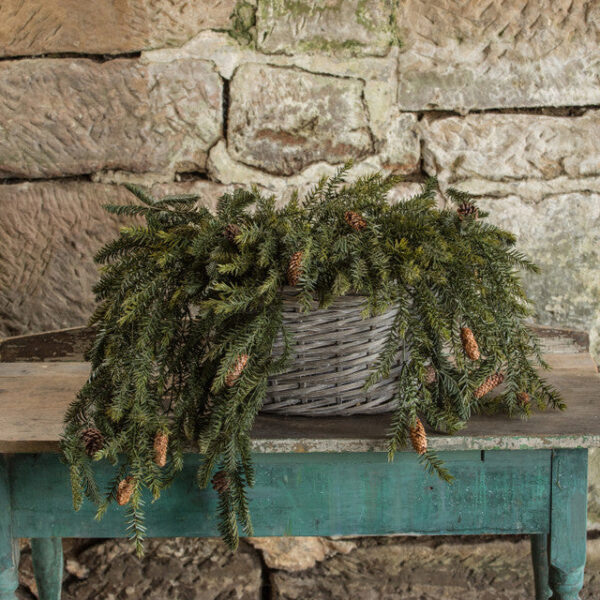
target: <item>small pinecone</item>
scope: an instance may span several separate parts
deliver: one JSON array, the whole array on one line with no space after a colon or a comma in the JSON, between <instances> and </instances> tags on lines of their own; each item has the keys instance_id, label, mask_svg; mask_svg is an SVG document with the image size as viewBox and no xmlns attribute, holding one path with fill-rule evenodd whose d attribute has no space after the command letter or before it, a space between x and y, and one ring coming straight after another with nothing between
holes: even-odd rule
<instances>
[{"instance_id":1,"label":"small pinecone","mask_svg":"<svg viewBox=\"0 0 600 600\"><path fill-rule=\"evenodd\" d=\"M529 405L530 403L530 397L528 393L526 392L521 392L517 393L517 399L522 406L524 407Z\"/></svg>"},{"instance_id":2,"label":"small pinecone","mask_svg":"<svg viewBox=\"0 0 600 600\"><path fill-rule=\"evenodd\" d=\"M457 209L457 212L461 220L465 218L470 216L474 219L478 219L478 210L477 206L469 202L462 202Z\"/></svg>"},{"instance_id":3,"label":"small pinecone","mask_svg":"<svg viewBox=\"0 0 600 600\"><path fill-rule=\"evenodd\" d=\"M102 449L104 445L104 438L102 434L98 429L94 428L88 428L82 432L81 436L84 443L86 454L91 457L98 451Z\"/></svg>"},{"instance_id":4,"label":"small pinecone","mask_svg":"<svg viewBox=\"0 0 600 600\"><path fill-rule=\"evenodd\" d=\"M133 476L128 476L128 477L120 481L117 488L116 499L117 503L121 506L125 505L128 503L132 496L135 484Z\"/></svg>"},{"instance_id":5,"label":"small pinecone","mask_svg":"<svg viewBox=\"0 0 600 600\"><path fill-rule=\"evenodd\" d=\"M347 224L355 230L360 231L366 227L366 221L363 216L356 212L352 211L345 211L344 218Z\"/></svg>"},{"instance_id":6,"label":"small pinecone","mask_svg":"<svg viewBox=\"0 0 600 600\"><path fill-rule=\"evenodd\" d=\"M246 365L249 358L248 354L240 354L237 359L235 363L228 373L226 378L225 383L227 387L232 387L239 378L243 371Z\"/></svg>"},{"instance_id":7,"label":"small pinecone","mask_svg":"<svg viewBox=\"0 0 600 600\"><path fill-rule=\"evenodd\" d=\"M481 398L503 382L504 380L504 375L501 373L497 373L490 376L475 390L474 394L477 399Z\"/></svg>"},{"instance_id":8,"label":"small pinecone","mask_svg":"<svg viewBox=\"0 0 600 600\"><path fill-rule=\"evenodd\" d=\"M303 252L299 251L292 255L289 263L287 272L288 282L290 286L296 286L302 273L302 264Z\"/></svg>"},{"instance_id":9,"label":"small pinecone","mask_svg":"<svg viewBox=\"0 0 600 600\"><path fill-rule=\"evenodd\" d=\"M153 446L155 455L154 457L154 461L159 467L163 467L166 465L167 457L168 439L168 435L163 432L157 432L155 436Z\"/></svg>"},{"instance_id":10,"label":"small pinecone","mask_svg":"<svg viewBox=\"0 0 600 600\"><path fill-rule=\"evenodd\" d=\"M414 426L410 428L410 438L412 445L414 449L417 454L422 455L427 451L427 437L424 426L418 417Z\"/></svg>"},{"instance_id":11,"label":"small pinecone","mask_svg":"<svg viewBox=\"0 0 600 600\"><path fill-rule=\"evenodd\" d=\"M461 328L461 339L464 350L467 356L472 360L478 360L480 357L480 353L478 345L473 333L471 329L467 327Z\"/></svg>"},{"instance_id":12,"label":"small pinecone","mask_svg":"<svg viewBox=\"0 0 600 600\"><path fill-rule=\"evenodd\" d=\"M235 238L241 232L241 228L235 224L228 224L225 228L223 232L224 237L231 242L235 242Z\"/></svg>"},{"instance_id":13,"label":"small pinecone","mask_svg":"<svg viewBox=\"0 0 600 600\"><path fill-rule=\"evenodd\" d=\"M426 368L426 376L425 380L427 385L429 386L434 384L437 380L437 373L433 365L428 365Z\"/></svg>"},{"instance_id":14,"label":"small pinecone","mask_svg":"<svg viewBox=\"0 0 600 600\"><path fill-rule=\"evenodd\" d=\"M213 477L211 481L214 490L220 494L228 490L230 485L229 478L228 474L224 471L220 469Z\"/></svg>"}]
</instances>

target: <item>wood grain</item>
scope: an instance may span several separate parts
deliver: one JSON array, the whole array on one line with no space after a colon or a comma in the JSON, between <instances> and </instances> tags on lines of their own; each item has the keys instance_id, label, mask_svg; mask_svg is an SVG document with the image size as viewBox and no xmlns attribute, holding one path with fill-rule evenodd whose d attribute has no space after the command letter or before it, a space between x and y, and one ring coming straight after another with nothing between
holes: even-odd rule
<instances>
[{"instance_id":1,"label":"wood grain","mask_svg":"<svg viewBox=\"0 0 600 600\"><path fill-rule=\"evenodd\" d=\"M566 412L550 411L534 414L528 421L504 416L475 416L464 430L455 436L430 435L430 446L439 450L557 448L600 447L600 378L591 356L587 353L546 355L554 370L546 376L561 392L568 406ZM8 453L57 451L65 410L85 380L89 370L88 363L0 363L0 452ZM386 434L390 420L389 415L318 418L269 416L263 415L257 419L253 434L255 452L383 452L386 448Z\"/></svg>"},{"instance_id":2,"label":"wood grain","mask_svg":"<svg viewBox=\"0 0 600 600\"><path fill-rule=\"evenodd\" d=\"M84 351L91 345L96 333L95 327L72 327L72 328L32 333L0 339L0 362L75 361L84 361ZM544 352L550 354L572 354L589 351L589 334L584 331L567 328L540 326L531 326L539 337ZM201 196L203 205L214 208L217 196L229 190L219 184L204 182L196 182L195 185L184 187L181 183L175 188L158 185L151 191L159 195L165 193L195 193ZM105 192L109 187L89 183L86 187L77 189L78 198L90 187L102 188L95 193Z\"/></svg>"},{"instance_id":3,"label":"wood grain","mask_svg":"<svg viewBox=\"0 0 600 600\"><path fill-rule=\"evenodd\" d=\"M542 533L548 531L550 507L548 496L552 451L488 452L481 461L481 452L443 452L442 457L458 481L452 486L425 472L414 454L403 454L391 465L385 455L374 453L338 454L260 454L255 456L256 483L250 492L251 511L256 535L350 535L408 533L449 534L496 533ZM68 470L54 454L33 455L26 454L11 457L11 491L13 499L14 534L19 537L115 537L127 535L125 509L112 504L101 521L94 520L95 506L86 501L77 514L72 509ZM213 489L198 490L195 476L200 456L188 456L182 473L156 503L147 502L145 508L149 536L175 536L198 537L218 535L216 506L218 499ZM95 465L98 481L105 484L113 474L112 466L104 462Z\"/></svg>"}]
</instances>

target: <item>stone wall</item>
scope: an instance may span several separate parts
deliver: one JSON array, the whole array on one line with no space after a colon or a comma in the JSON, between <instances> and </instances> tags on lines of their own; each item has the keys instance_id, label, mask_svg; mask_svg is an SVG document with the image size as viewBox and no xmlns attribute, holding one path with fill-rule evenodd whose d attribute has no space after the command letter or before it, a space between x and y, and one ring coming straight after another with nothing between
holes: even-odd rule
<instances>
[{"instance_id":1,"label":"stone wall","mask_svg":"<svg viewBox=\"0 0 600 600\"><path fill-rule=\"evenodd\" d=\"M157 193L196 190L209 205L229 186L255 184L284 198L295 188L300 191L347 159L355 159L355 174L381 169L407 176L397 195L411 194L426 175L437 174L444 188L450 185L475 193L495 221L519 233L521 247L543 267L542 275L525 281L538 306L538 322L589 329L596 357L600 351L600 5L595 0L356 0L150 1L5 0L0 29L0 335L12 335L82 324L93 307L90 285L97 275L91 257L97 247L116 233L119 223L100 209L103 203L128 197L118 182L144 182Z\"/></svg>"}]
</instances>

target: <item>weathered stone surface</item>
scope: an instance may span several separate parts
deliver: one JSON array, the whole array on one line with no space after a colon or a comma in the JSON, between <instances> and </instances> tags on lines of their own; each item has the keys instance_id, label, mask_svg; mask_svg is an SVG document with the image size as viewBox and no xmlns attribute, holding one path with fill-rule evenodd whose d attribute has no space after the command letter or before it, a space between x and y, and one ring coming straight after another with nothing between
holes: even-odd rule
<instances>
[{"instance_id":1,"label":"weathered stone surface","mask_svg":"<svg viewBox=\"0 0 600 600\"><path fill-rule=\"evenodd\" d=\"M114 600L122 598L156 600L172 599L177 600L261 600L261 564L256 552L244 544L237 553L230 553L222 542L210 539L173 539L147 540L145 557L141 560L136 558L128 540L109 540L86 550L79 555L78 560L89 568L89 573L82 578L73 577L63 587L63 600Z\"/></svg>"},{"instance_id":2,"label":"weathered stone surface","mask_svg":"<svg viewBox=\"0 0 600 600\"><path fill-rule=\"evenodd\" d=\"M382 167L397 174L406 174L418 171L421 154L419 136L417 132L417 116L409 113L396 113L388 116L386 129L383 142L379 146L379 151Z\"/></svg>"},{"instance_id":3,"label":"weathered stone surface","mask_svg":"<svg viewBox=\"0 0 600 600\"><path fill-rule=\"evenodd\" d=\"M122 169L132 171L191 171L204 169L207 150L220 138L222 130L222 81L211 62L199 60L177 60L168 63L144 64L136 60L120 59L99 63L85 59L33 59L18 61L6 61L0 64L0 168L0 177L48 177L87 173L102 169Z\"/></svg>"},{"instance_id":4,"label":"weathered stone surface","mask_svg":"<svg viewBox=\"0 0 600 600\"><path fill-rule=\"evenodd\" d=\"M254 547L262 552L266 566L272 569L278 569L292 571L301 571L314 567L316 563L336 554L347 554L356 548L356 543L352 541L334 540L327 538L306 536L308 537L263 537L247 538L248 542Z\"/></svg>"},{"instance_id":5,"label":"weathered stone surface","mask_svg":"<svg viewBox=\"0 0 600 600\"><path fill-rule=\"evenodd\" d=\"M490 180L549 179L564 177L575 179L600 175L600 111L591 110L581 117L559 117L529 114L476 114L465 117L452 117L433 120L424 120L421 124L423 147L424 168L430 174L438 174L443 181L453 182L475 177Z\"/></svg>"},{"instance_id":6,"label":"weathered stone surface","mask_svg":"<svg viewBox=\"0 0 600 600\"><path fill-rule=\"evenodd\" d=\"M516 196L499 199L480 200L481 206L490 212L491 221L515 233L518 237L518 245L542 268L541 275L524 275L527 291L534 301L538 315L536 320L543 324L570 326L590 331L591 350L598 356L600 352L600 314L598 307L600 289L600 194L574 193L551 196L536 204L528 202Z\"/></svg>"},{"instance_id":7,"label":"weathered stone surface","mask_svg":"<svg viewBox=\"0 0 600 600\"><path fill-rule=\"evenodd\" d=\"M477 196L502 198L508 196L516 195L533 202L538 202L544 199L558 194L580 192L600 193L600 177L588 177L580 179L572 179L566 175L550 179L520 179L496 181L474 177L452 183L456 188L470 193Z\"/></svg>"},{"instance_id":8,"label":"weathered stone surface","mask_svg":"<svg viewBox=\"0 0 600 600\"><path fill-rule=\"evenodd\" d=\"M316 75L299 70L261 65L247 64L239 67L230 84L230 101L227 139L230 156L241 162L278 175L291 175L318 161L340 163L352 158L361 158L373 152L373 143L368 124L368 115L362 99L364 84L359 80Z\"/></svg>"},{"instance_id":9,"label":"weathered stone surface","mask_svg":"<svg viewBox=\"0 0 600 600\"><path fill-rule=\"evenodd\" d=\"M388 51L394 39L394 31L391 23L392 11L392 3L388 0L320 0L316 2L303 0L292 2L284 0L259 0L256 17L257 21L257 44L260 50L269 53L286 53L319 51L323 52L340 52L351 55L358 54L384 55Z\"/></svg>"},{"instance_id":10,"label":"weathered stone surface","mask_svg":"<svg viewBox=\"0 0 600 600\"><path fill-rule=\"evenodd\" d=\"M298 573L279 571L272 573L273 598L280 600L326 600L342 598L359 598L363 600L459 600L523 600L534 596L528 538L500 537L484 538L379 538L358 540L361 547L346 556L338 555L321 562L313 569ZM597 575L600 564L600 540L593 539L588 541L588 559L585 585L581 595L581 600L593 600L600 591L600 579Z\"/></svg>"},{"instance_id":11,"label":"weathered stone surface","mask_svg":"<svg viewBox=\"0 0 600 600\"><path fill-rule=\"evenodd\" d=\"M430 600L442 598L468 600L520 600L533 596L533 589L528 544L512 541L491 541L479 543L444 541L402 539L363 541L364 546L345 556L338 555L318 564L314 569L297 574L280 571L272 574L272 582L276 598L283 600L328 600L332 598L359 598L366 600L401 598L405 600Z\"/></svg>"},{"instance_id":12,"label":"weathered stone surface","mask_svg":"<svg viewBox=\"0 0 600 600\"><path fill-rule=\"evenodd\" d=\"M273 175L233 160L228 153L224 142L220 141L211 150L207 165L208 171L212 180L225 184L244 185L256 185L263 189L276 195L280 202L288 200L293 191L297 190L301 196L311 188L321 177L333 175L340 167L325 162L321 162L311 165L297 175L286 177ZM347 175L349 181L361 176L365 176L382 169L381 159L379 155L369 157L354 164ZM419 192L421 186L413 182L402 182L390 192L390 198L395 201Z\"/></svg>"},{"instance_id":13,"label":"weathered stone surface","mask_svg":"<svg viewBox=\"0 0 600 600\"><path fill-rule=\"evenodd\" d=\"M363 98L369 119L369 127L373 137L376 150L383 156L386 164L393 165L401 172L415 171L419 163L420 150L415 128L416 118L414 114L400 112L396 105L397 72L396 68L398 49L394 48L384 57L363 56L350 58L329 53L311 54L264 54L238 44L226 33L205 30L181 48L158 50L144 53L143 60L154 62L171 62L176 59L205 59L214 62L220 75L229 80L240 65L251 63L285 67L296 67L304 71L321 75L328 74L336 77L357 79L364 82Z\"/></svg>"},{"instance_id":14,"label":"weathered stone surface","mask_svg":"<svg viewBox=\"0 0 600 600\"><path fill-rule=\"evenodd\" d=\"M532 597L532 579L527 537L471 537L446 538L356 538L351 541L359 547L350 554L333 556L314 568L300 572L273 571L267 564L262 579L270 577L273 588L257 591L257 555L242 542L241 555L225 554L222 545L215 540L174 539L148 541L146 558L140 561L135 558L128 542L78 540L76 546L63 541L66 564L78 563L81 569L69 573L63 585L63 599L68 600L166 599L181 600L241 600L265 597L264 592L273 600L330 600L334 599L397 600L520 600ZM600 595L600 539L593 537L588 540L588 555L585 586L581 595L581 600L596 600ZM18 600L33 600L29 585L33 580L30 555L26 549L21 557L20 578L24 585L17 591Z\"/></svg>"},{"instance_id":15,"label":"weathered stone surface","mask_svg":"<svg viewBox=\"0 0 600 600\"><path fill-rule=\"evenodd\" d=\"M190 1L152 0L143 2L131 1L97 0L93 2L82 2L78 0L5 0L2 4L2 18L0 22L0 56L23 56L50 53L73 52L92 54L113 54L131 52L152 48L177 45L183 43L201 30L212 28L225 28L229 26L229 17L235 5L235 0L205 0L201 2Z\"/></svg>"},{"instance_id":16,"label":"weathered stone surface","mask_svg":"<svg viewBox=\"0 0 600 600\"><path fill-rule=\"evenodd\" d=\"M98 277L97 267L93 262L94 253L105 243L116 236L123 221L103 211L102 204L134 201L133 196L122 187L81 182L57 183L56 182L0 185L0 230L9 234L0 236L0 336L18 335L27 333L81 325L86 323L94 307L93 295L91 289ZM154 186L153 193L159 196L168 193L198 193L203 204L211 207L226 188L209 182L200 181Z\"/></svg>"},{"instance_id":17,"label":"weathered stone surface","mask_svg":"<svg viewBox=\"0 0 600 600\"><path fill-rule=\"evenodd\" d=\"M594 0L493 0L483 3L478 0L444 0L433 2L429 0L408 0L399 3L396 20L403 49L399 63L398 103L404 110L443 109L467 110L473 108L586 105L598 104L600 100L598 77L600 58L597 49L600 38L600 5Z\"/></svg>"},{"instance_id":18,"label":"weathered stone surface","mask_svg":"<svg viewBox=\"0 0 600 600\"><path fill-rule=\"evenodd\" d=\"M227 80L231 79L236 69L241 65L248 63L265 64L284 67L296 67L311 73L354 78L364 81L364 101L368 109L370 128L376 140L383 140L388 133L390 119L394 119L400 113L396 105L398 48L394 46L385 57L364 56L360 57L347 57L330 53L308 54L264 54L249 47L240 45L227 33L212 31L204 31L180 48L157 50L144 53L143 59L155 62L170 62L176 59L200 58L214 62L220 75Z\"/></svg>"}]
</instances>

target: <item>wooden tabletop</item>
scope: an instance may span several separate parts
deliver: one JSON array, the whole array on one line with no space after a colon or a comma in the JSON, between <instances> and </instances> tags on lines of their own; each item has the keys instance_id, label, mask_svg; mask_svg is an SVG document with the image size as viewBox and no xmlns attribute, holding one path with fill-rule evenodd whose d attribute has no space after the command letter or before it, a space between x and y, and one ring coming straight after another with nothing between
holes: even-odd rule
<instances>
[{"instance_id":1,"label":"wooden tabletop","mask_svg":"<svg viewBox=\"0 0 600 600\"><path fill-rule=\"evenodd\" d=\"M474 416L465 430L454 436L430 435L430 447L441 450L539 449L546 448L600 447L600 377L589 353L549 354L546 358L553 368L546 378L560 390L568 406L566 412L550 411L537 413L528 420L503 416ZM87 377L89 365L82 362L10 362L0 364L0 453L57 452L65 410ZM385 451L390 415L323 418L259 416L253 432L254 450L260 452L342 452Z\"/></svg>"}]
</instances>

